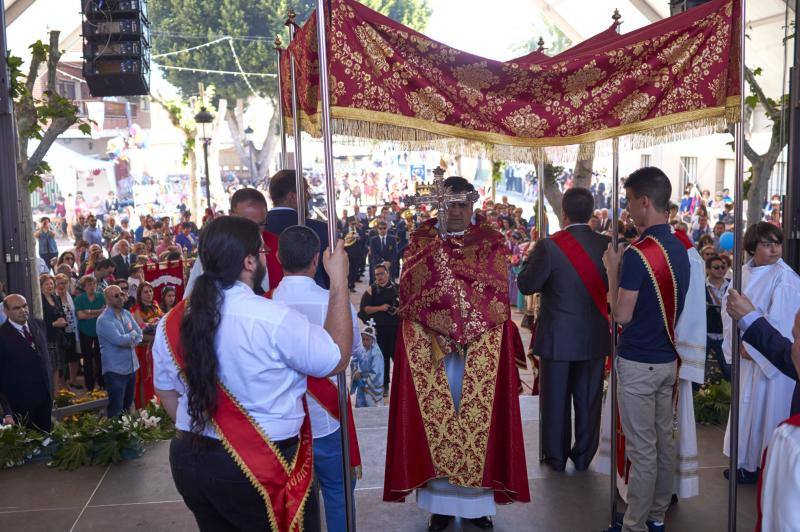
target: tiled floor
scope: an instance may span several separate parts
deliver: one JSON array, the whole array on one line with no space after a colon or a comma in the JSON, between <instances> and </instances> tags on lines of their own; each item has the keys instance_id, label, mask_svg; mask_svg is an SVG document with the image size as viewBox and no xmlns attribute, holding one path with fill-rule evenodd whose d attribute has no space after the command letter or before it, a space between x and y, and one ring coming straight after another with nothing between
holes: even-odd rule
<instances>
[{"instance_id":1,"label":"tiled floor","mask_svg":"<svg viewBox=\"0 0 800 532\"><path fill-rule=\"evenodd\" d=\"M135 531L171 531L198 530L193 518L184 505L173 484L168 465L168 441L150 447L143 457L106 468L92 467L70 472L54 471L39 463L0 472L0 532L100 531L120 532ZM590 532L602 530L609 522L609 480L607 476L589 472L579 473L569 469L563 473L556 473L538 463L538 403L535 397L523 396L521 402L528 471L533 502L499 507L495 523L497 532L538 531ZM365 474L356 487L357 527L361 532L426 531L427 514L417 508L412 496L405 504L381 502L384 467L388 406L355 410ZM727 530L728 484L721 475L728 461L721 453L723 430L717 427L697 427L700 460L701 496L680 502L667 514L667 527L672 531L693 531L713 532ZM753 530L755 515L755 490L751 485L739 488L738 530ZM449 530L475 530L470 524L456 522ZM522 376L530 384L530 371ZM353 294L353 301L357 304L360 294Z\"/></svg>"}]
</instances>

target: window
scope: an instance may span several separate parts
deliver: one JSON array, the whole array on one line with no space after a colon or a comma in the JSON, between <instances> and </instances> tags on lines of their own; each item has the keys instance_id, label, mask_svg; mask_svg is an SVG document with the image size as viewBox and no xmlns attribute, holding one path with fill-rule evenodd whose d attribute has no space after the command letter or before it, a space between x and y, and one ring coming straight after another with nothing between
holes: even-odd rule
<instances>
[{"instance_id":1,"label":"window","mask_svg":"<svg viewBox=\"0 0 800 532\"><path fill-rule=\"evenodd\" d=\"M641 157L641 167L643 168L652 166L651 161L652 156L649 154L642 154Z\"/></svg>"},{"instance_id":2,"label":"window","mask_svg":"<svg viewBox=\"0 0 800 532\"><path fill-rule=\"evenodd\" d=\"M69 100L74 101L78 99L77 95L76 84L70 81L57 81L56 85L56 89L59 95Z\"/></svg>"},{"instance_id":3,"label":"window","mask_svg":"<svg viewBox=\"0 0 800 532\"><path fill-rule=\"evenodd\" d=\"M692 183L697 183L697 173L698 161L696 157L680 157L680 191L681 195L688 185Z\"/></svg>"}]
</instances>

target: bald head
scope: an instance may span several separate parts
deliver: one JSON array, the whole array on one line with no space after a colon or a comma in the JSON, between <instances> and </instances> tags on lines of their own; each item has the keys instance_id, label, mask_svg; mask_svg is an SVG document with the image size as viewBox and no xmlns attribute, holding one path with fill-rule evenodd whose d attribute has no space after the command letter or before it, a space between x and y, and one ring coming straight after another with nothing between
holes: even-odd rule
<instances>
[{"instance_id":1,"label":"bald head","mask_svg":"<svg viewBox=\"0 0 800 532\"><path fill-rule=\"evenodd\" d=\"M8 319L13 322L19 325L22 325L26 323L29 317L29 311L26 299L22 296L18 294L10 294L4 298L3 303L4 309Z\"/></svg>"},{"instance_id":2,"label":"bald head","mask_svg":"<svg viewBox=\"0 0 800 532\"><path fill-rule=\"evenodd\" d=\"M106 304L110 307L116 311L122 309L124 304L125 300L123 293L120 287L116 285L109 285L103 292Z\"/></svg>"}]
</instances>

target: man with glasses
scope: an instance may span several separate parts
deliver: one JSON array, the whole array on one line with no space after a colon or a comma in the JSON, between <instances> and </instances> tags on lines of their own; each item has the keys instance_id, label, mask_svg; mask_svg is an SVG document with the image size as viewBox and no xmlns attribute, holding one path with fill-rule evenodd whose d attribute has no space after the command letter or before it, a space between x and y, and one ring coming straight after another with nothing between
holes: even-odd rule
<instances>
[{"instance_id":1,"label":"man with glasses","mask_svg":"<svg viewBox=\"0 0 800 532\"><path fill-rule=\"evenodd\" d=\"M382 264L388 267L391 275L394 276L396 267L398 262L398 250L396 237L388 233L388 225L386 221L380 220L377 226L378 234L370 239L369 251L370 261L370 284L374 284L375 280L375 269L377 265Z\"/></svg>"},{"instance_id":2,"label":"man with glasses","mask_svg":"<svg viewBox=\"0 0 800 532\"><path fill-rule=\"evenodd\" d=\"M705 259L707 274L705 290L706 302L707 337L706 350L707 363L712 356L717 362L725 380L730 381L730 365L725 360L722 347L723 337L723 329L721 313L721 303L729 287L729 281L725 278L728 269L727 262L720 256L714 254Z\"/></svg>"},{"instance_id":3,"label":"man with glasses","mask_svg":"<svg viewBox=\"0 0 800 532\"><path fill-rule=\"evenodd\" d=\"M98 318L96 326L99 340L104 380L108 396L107 417L113 417L129 411L134 398L135 374L139 367L138 359L134 349L143 339L143 332L129 311L123 308L128 296L116 284L105 288L104 296L107 307Z\"/></svg>"},{"instance_id":4,"label":"man with glasses","mask_svg":"<svg viewBox=\"0 0 800 532\"><path fill-rule=\"evenodd\" d=\"M388 397L390 378L389 366L391 361L394 357L397 328L400 318L396 315L399 304L398 286L392 282L389 272L385 264L380 264L375 267L376 282L366 289L360 303L360 312L366 324L370 319L374 320L378 344L383 355L384 361L384 371L383 375L384 389L383 396Z\"/></svg>"}]
</instances>

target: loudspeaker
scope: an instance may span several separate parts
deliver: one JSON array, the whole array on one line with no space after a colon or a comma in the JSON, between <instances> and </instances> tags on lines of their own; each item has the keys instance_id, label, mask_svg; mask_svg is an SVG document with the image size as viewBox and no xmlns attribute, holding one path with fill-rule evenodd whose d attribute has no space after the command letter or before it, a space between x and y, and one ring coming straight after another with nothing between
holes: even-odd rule
<instances>
[{"instance_id":1,"label":"loudspeaker","mask_svg":"<svg viewBox=\"0 0 800 532\"><path fill-rule=\"evenodd\" d=\"M147 17L147 7L146 0L82 0L83 26L83 74L92 95L96 97L111 96L145 95L149 93L150 69L150 26Z\"/></svg>"}]
</instances>

